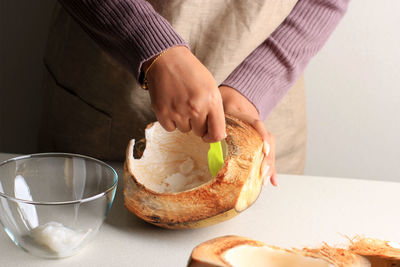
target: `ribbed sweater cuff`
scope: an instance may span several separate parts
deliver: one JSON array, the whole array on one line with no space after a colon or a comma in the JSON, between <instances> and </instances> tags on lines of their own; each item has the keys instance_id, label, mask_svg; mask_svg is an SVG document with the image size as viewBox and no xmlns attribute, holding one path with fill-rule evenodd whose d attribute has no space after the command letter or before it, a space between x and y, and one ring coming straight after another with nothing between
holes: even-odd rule
<instances>
[{"instance_id":1,"label":"ribbed sweater cuff","mask_svg":"<svg viewBox=\"0 0 400 267\"><path fill-rule=\"evenodd\" d=\"M293 85L304 70L310 60L322 47L344 14L348 4L349 0L326 0L322 1L308 0L299 0L290 14L280 26L272 33L270 37L252 52L228 77L221 85L225 85L233 88L237 90L256 106L260 114L260 119L265 119L268 115L287 92Z\"/></svg>"},{"instance_id":2,"label":"ribbed sweater cuff","mask_svg":"<svg viewBox=\"0 0 400 267\"><path fill-rule=\"evenodd\" d=\"M138 79L142 64L156 55L169 48L180 45L188 47L187 43L176 33L172 27L163 17L159 15L147 1L124 1L112 0L108 1L98 0L59 0L63 5L78 22L83 28L96 42L100 46L109 54L122 64Z\"/></svg>"}]
</instances>

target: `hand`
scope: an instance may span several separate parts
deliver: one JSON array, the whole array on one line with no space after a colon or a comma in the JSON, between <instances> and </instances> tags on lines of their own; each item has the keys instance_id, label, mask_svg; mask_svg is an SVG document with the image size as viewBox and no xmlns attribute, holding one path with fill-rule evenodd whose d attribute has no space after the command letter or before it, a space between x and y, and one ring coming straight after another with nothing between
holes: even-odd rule
<instances>
[{"instance_id":1,"label":"hand","mask_svg":"<svg viewBox=\"0 0 400 267\"><path fill-rule=\"evenodd\" d=\"M264 157L261 168L262 174L264 178L270 177L271 185L278 186L278 182L277 177L275 166L275 137L265 129L263 122L260 119L259 114L255 106L245 97L233 88L226 86L220 86L219 88L222 96L224 109L226 113L230 114L250 124L258 131L262 138L264 143L263 149Z\"/></svg>"},{"instance_id":2,"label":"hand","mask_svg":"<svg viewBox=\"0 0 400 267\"><path fill-rule=\"evenodd\" d=\"M149 92L151 97L152 107L161 125L168 131L172 131L178 129L183 132L189 132L191 129L197 136L202 137L205 142L215 142L221 140L226 137L225 124L225 120L221 95L213 77L207 69L186 47L178 46L169 49L154 62L147 74ZM151 59L142 66L145 71L151 63Z\"/></svg>"}]
</instances>

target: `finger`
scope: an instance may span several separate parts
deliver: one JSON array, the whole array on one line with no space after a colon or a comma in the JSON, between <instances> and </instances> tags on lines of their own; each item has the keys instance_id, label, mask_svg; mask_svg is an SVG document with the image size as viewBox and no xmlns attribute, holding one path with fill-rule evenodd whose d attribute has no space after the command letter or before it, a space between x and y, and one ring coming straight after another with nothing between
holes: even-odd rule
<instances>
[{"instance_id":1,"label":"finger","mask_svg":"<svg viewBox=\"0 0 400 267\"><path fill-rule=\"evenodd\" d=\"M191 118L190 121L191 129L193 130L194 134L200 137L202 137L205 135L207 127L206 128L207 124L207 117L204 115L201 116L196 118Z\"/></svg>"},{"instance_id":2,"label":"finger","mask_svg":"<svg viewBox=\"0 0 400 267\"><path fill-rule=\"evenodd\" d=\"M268 158L264 155L261 165L261 173L262 177L266 176L266 175L268 171L269 167L267 159Z\"/></svg>"},{"instance_id":3,"label":"finger","mask_svg":"<svg viewBox=\"0 0 400 267\"><path fill-rule=\"evenodd\" d=\"M174 131L176 129L176 125L175 124L172 120L167 118L163 116L158 117L157 115L157 118L162 127L167 131L170 132Z\"/></svg>"},{"instance_id":4,"label":"finger","mask_svg":"<svg viewBox=\"0 0 400 267\"><path fill-rule=\"evenodd\" d=\"M269 135L268 131L266 130L264 125L262 121L260 120L255 120L252 124L252 125L255 129L261 136L262 140L263 140L264 144L263 150L264 154L268 154L270 153L266 153L268 148L269 149L270 149L269 145L267 142Z\"/></svg>"},{"instance_id":5,"label":"finger","mask_svg":"<svg viewBox=\"0 0 400 267\"><path fill-rule=\"evenodd\" d=\"M176 125L175 124L171 119L170 113L166 106L162 103L156 103L152 98L152 109L155 114L158 121L161 125L166 131L171 132L175 130L176 129Z\"/></svg>"},{"instance_id":6,"label":"finger","mask_svg":"<svg viewBox=\"0 0 400 267\"><path fill-rule=\"evenodd\" d=\"M267 158L267 163L270 167L269 172L271 184L275 186L279 186L277 174L275 164L275 150L271 150L271 152L269 156ZM273 141L271 146L273 146Z\"/></svg>"},{"instance_id":7,"label":"finger","mask_svg":"<svg viewBox=\"0 0 400 267\"><path fill-rule=\"evenodd\" d=\"M274 185L276 187L280 186L279 185L276 171L274 171L274 172L271 176L270 180L272 185Z\"/></svg>"},{"instance_id":8,"label":"finger","mask_svg":"<svg viewBox=\"0 0 400 267\"><path fill-rule=\"evenodd\" d=\"M267 165L263 172L263 176L262 176L264 180L264 184L268 181L266 180L270 180L271 184L276 187L279 186L278 179L275 167L273 166Z\"/></svg>"},{"instance_id":9,"label":"finger","mask_svg":"<svg viewBox=\"0 0 400 267\"><path fill-rule=\"evenodd\" d=\"M268 157L270 153L271 149L269 144L266 140L264 141L263 142L263 153Z\"/></svg>"},{"instance_id":10,"label":"finger","mask_svg":"<svg viewBox=\"0 0 400 267\"><path fill-rule=\"evenodd\" d=\"M267 180L270 180L272 185L277 186L278 186L278 182L276 174L275 165L272 161L271 163L270 160L266 157L263 158L262 167L262 176L264 180L264 184L266 184Z\"/></svg>"},{"instance_id":11,"label":"finger","mask_svg":"<svg viewBox=\"0 0 400 267\"><path fill-rule=\"evenodd\" d=\"M182 132L185 133L189 132L191 129L190 123L189 119L182 116L177 115L175 116L174 116L173 120L175 124L177 129Z\"/></svg>"},{"instance_id":12,"label":"finger","mask_svg":"<svg viewBox=\"0 0 400 267\"><path fill-rule=\"evenodd\" d=\"M253 124L253 126L260 134L263 140L263 148L264 156L263 163L261 163L265 166L263 172L263 177L271 176L270 177L271 185L278 186L278 181L275 166L275 141L274 136L267 131L262 121L258 120L256 120Z\"/></svg>"},{"instance_id":13,"label":"finger","mask_svg":"<svg viewBox=\"0 0 400 267\"><path fill-rule=\"evenodd\" d=\"M262 168L261 166L262 172L262 177L266 177L270 172L269 173L270 167L267 162L266 157L264 157L262 164Z\"/></svg>"},{"instance_id":14,"label":"finger","mask_svg":"<svg viewBox=\"0 0 400 267\"><path fill-rule=\"evenodd\" d=\"M270 152L274 150L271 146L268 141L269 140L270 140L272 136L266 129L263 122L260 120L255 120L252 125L257 131L261 136L263 141L263 152L267 158L269 156ZM273 143L272 140L269 142Z\"/></svg>"},{"instance_id":15,"label":"finger","mask_svg":"<svg viewBox=\"0 0 400 267\"><path fill-rule=\"evenodd\" d=\"M223 113L222 103L220 103L219 107L216 108L212 110L209 113L207 117L207 128L206 133L203 137L204 142L216 142L221 140L225 138L226 137L225 118L224 111Z\"/></svg>"},{"instance_id":16,"label":"finger","mask_svg":"<svg viewBox=\"0 0 400 267\"><path fill-rule=\"evenodd\" d=\"M185 133L190 132L191 128L189 121L190 120L186 120L186 121L175 122L176 126L177 129L183 133Z\"/></svg>"},{"instance_id":17,"label":"finger","mask_svg":"<svg viewBox=\"0 0 400 267\"><path fill-rule=\"evenodd\" d=\"M270 146L267 141L268 135L268 133L265 128L263 123L259 120L255 120L252 125L255 129L261 136L263 141L263 150L264 156L262 164L262 170L263 176L265 176L267 170L266 169L267 166L269 166L267 160L270 153Z\"/></svg>"},{"instance_id":18,"label":"finger","mask_svg":"<svg viewBox=\"0 0 400 267\"><path fill-rule=\"evenodd\" d=\"M269 140L270 146L270 155L269 155L273 160L275 163L276 144L275 136L269 133L269 138L270 142Z\"/></svg>"}]
</instances>

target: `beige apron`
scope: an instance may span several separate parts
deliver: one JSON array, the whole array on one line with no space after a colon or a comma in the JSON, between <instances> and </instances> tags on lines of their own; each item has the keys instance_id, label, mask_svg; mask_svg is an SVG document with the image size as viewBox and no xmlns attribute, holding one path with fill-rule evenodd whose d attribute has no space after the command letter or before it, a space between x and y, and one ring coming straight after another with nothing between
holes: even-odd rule
<instances>
[{"instance_id":1,"label":"beige apron","mask_svg":"<svg viewBox=\"0 0 400 267\"><path fill-rule=\"evenodd\" d=\"M146 124L156 119L152 112L148 92L140 88L133 76L107 55L91 40L62 8L57 4L52 22L45 59L46 71L44 85L46 96L40 138L40 147L42 151L59 151L80 153L106 160L123 160L126 145L130 138L142 138ZM158 12L170 22L173 27L189 44L192 51L211 72L219 84L259 45L266 39L287 16L295 4L296 0L228 0L224 1L208 0L153 0L149 1ZM302 173L304 168L306 137L305 97L302 77L273 111L266 121L266 128L275 135L277 140L277 168L279 173Z\"/></svg>"}]
</instances>

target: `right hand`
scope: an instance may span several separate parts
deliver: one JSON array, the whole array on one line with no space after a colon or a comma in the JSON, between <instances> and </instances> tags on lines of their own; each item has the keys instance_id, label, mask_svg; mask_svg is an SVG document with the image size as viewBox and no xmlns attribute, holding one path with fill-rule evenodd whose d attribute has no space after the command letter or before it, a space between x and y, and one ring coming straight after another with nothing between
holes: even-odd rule
<instances>
[{"instance_id":1,"label":"right hand","mask_svg":"<svg viewBox=\"0 0 400 267\"><path fill-rule=\"evenodd\" d=\"M151 98L152 107L159 122L168 132L177 129L183 132L189 132L191 129L197 136L202 137L205 142L215 142L221 140L226 137L225 126L225 119L222 100L220 92L212 75L202 63L192 54L188 48L181 46L170 48L156 60L147 73L148 87ZM154 58L143 64L143 70L146 70Z\"/></svg>"},{"instance_id":2,"label":"right hand","mask_svg":"<svg viewBox=\"0 0 400 267\"><path fill-rule=\"evenodd\" d=\"M278 182L276 170L275 165L275 137L269 132L265 128L264 124L260 118L257 108L244 96L233 88L226 86L220 86L221 95L223 100L225 112L234 116L248 123L256 130L257 130L263 140L263 148L264 156L261 167L261 173L265 180L268 176L273 186L278 186Z\"/></svg>"}]
</instances>

